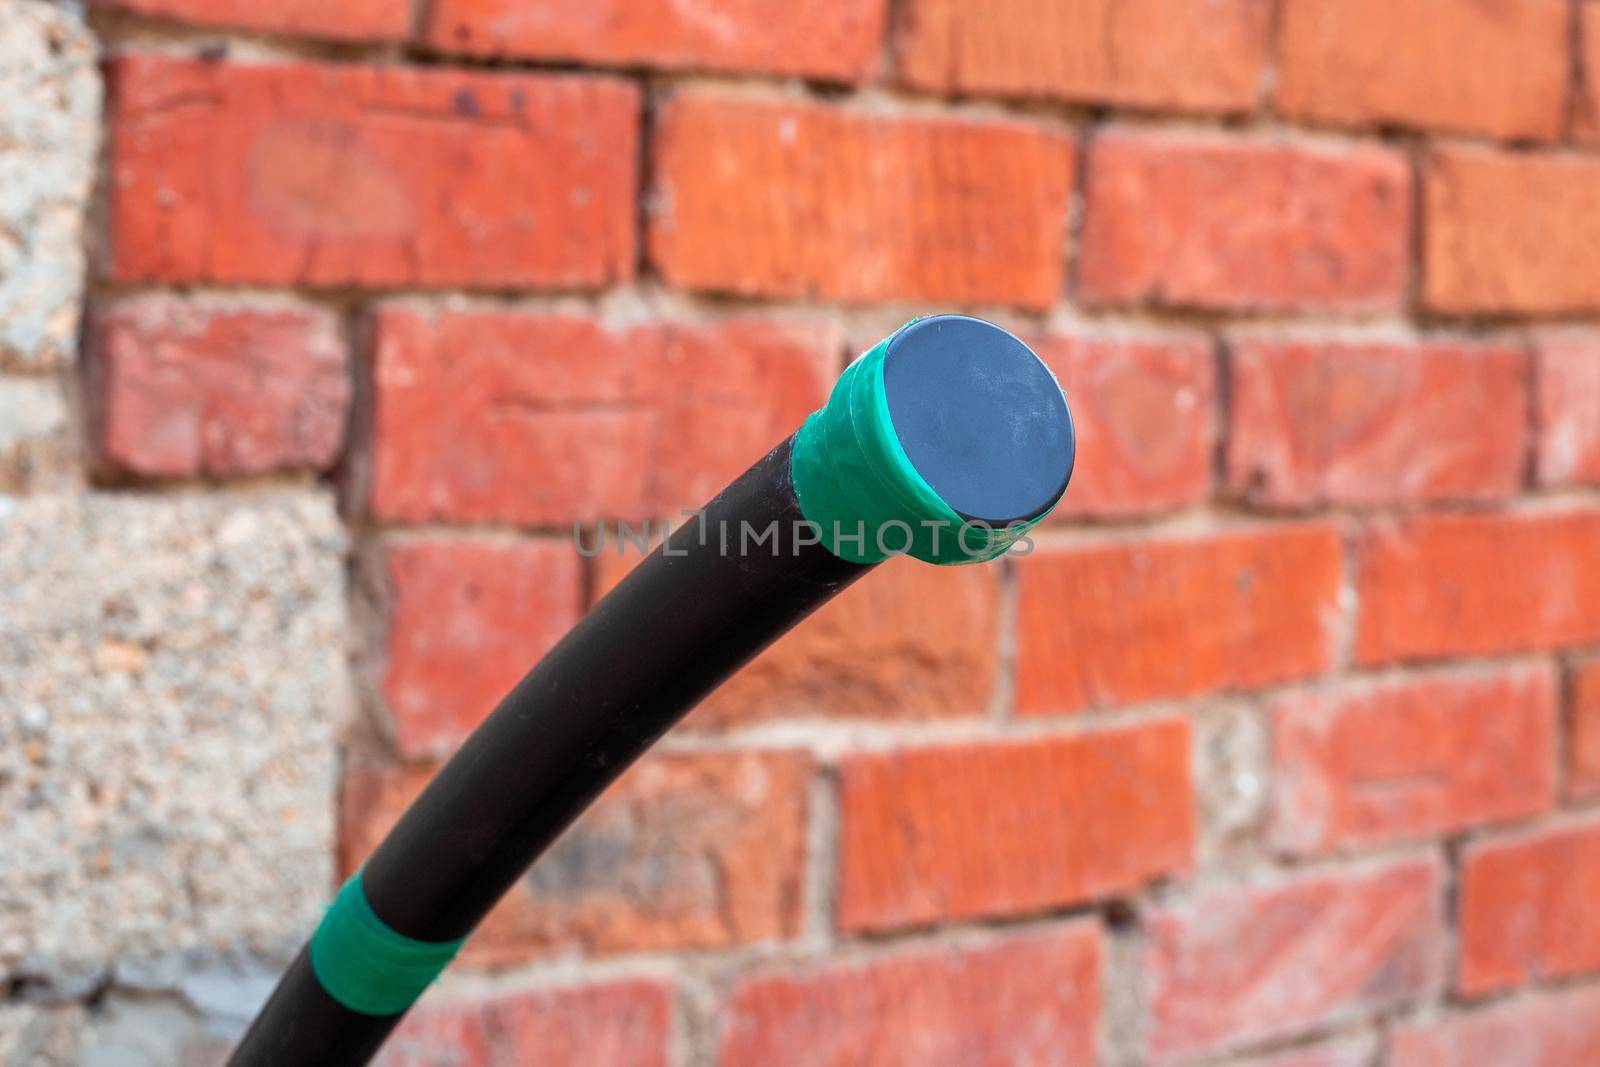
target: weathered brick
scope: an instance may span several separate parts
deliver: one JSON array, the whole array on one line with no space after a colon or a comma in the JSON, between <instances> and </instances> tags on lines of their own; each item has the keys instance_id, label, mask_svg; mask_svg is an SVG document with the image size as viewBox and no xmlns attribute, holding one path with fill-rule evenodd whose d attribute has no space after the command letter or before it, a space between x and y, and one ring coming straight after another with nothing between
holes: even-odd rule
<instances>
[{"instance_id":1,"label":"weathered brick","mask_svg":"<svg viewBox=\"0 0 1600 1067\"><path fill-rule=\"evenodd\" d=\"M1444 946L1439 865L1431 861L1406 861L1377 869L1304 876L1278 886L1221 890L1150 916L1145 964L1149 984L1150 1025L1146 1035L1146 1053L1155 1062L1169 1062L1320 1027L1368 1010L1390 1007L1430 994L1440 984Z\"/></svg>"},{"instance_id":2,"label":"weathered brick","mask_svg":"<svg viewBox=\"0 0 1600 1067\"><path fill-rule=\"evenodd\" d=\"M1059 712L1264 685L1323 672L1333 664L1341 550L1335 529L1324 525L1302 525L1181 540L1153 540L1041 549L1016 561L1021 588L1017 689L1017 709L1024 714Z\"/></svg>"},{"instance_id":3,"label":"weathered brick","mask_svg":"<svg viewBox=\"0 0 1600 1067\"><path fill-rule=\"evenodd\" d=\"M1600 988L1592 987L1516 1001L1483 1011L1447 1016L1434 1021L1399 1027L1391 1037L1390 1067L1576 1067L1600 1062Z\"/></svg>"},{"instance_id":4,"label":"weathered brick","mask_svg":"<svg viewBox=\"0 0 1600 1067\"><path fill-rule=\"evenodd\" d=\"M875 956L863 962L837 962L795 973L763 975L740 981L728 997L717 1062L722 1067L924 1067L948 1064L1005 1064L1014 1067L1062 1067L1094 1063L1101 994L1100 928L1091 922L1078 922L971 946L958 945Z\"/></svg>"},{"instance_id":5,"label":"weathered brick","mask_svg":"<svg viewBox=\"0 0 1600 1067\"><path fill-rule=\"evenodd\" d=\"M600 77L295 63L254 65L138 56L116 59L108 70L111 107L108 266L120 282L210 282L337 286L584 287L632 276L640 92L623 80Z\"/></svg>"},{"instance_id":6,"label":"weathered brick","mask_svg":"<svg viewBox=\"0 0 1600 1067\"><path fill-rule=\"evenodd\" d=\"M672 1036L673 989L666 982L634 980L513 995L476 1003L436 1004L427 999L396 1030L375 1062L378 1067L512 1067L534 1063L546 1067L667 1067Z\"/></svg>"},{"instance_id":7,"label":"weathered brick","mask_svg":"<svg viewBox=\"0 0 1600 1067\"><path fill-rule=\"evenodd\" d=\"M910 720L978 715L987 708L996 684L999 662L997 632L1000 594L999 570L991 567L934 567L903 557L886 562L868 580L854 584L736 674L692 713L683 728L721 728L777 718L849 718ZM609 591L641 558L633 549L621 556L608 551L597 558L597 592Z\"/></svg>"},{"instance_id":8,"label":"weathered brick","mask_svg":"<svg viewBox=\"0 0 1600 1067\"><path fill-rule=\"evenodd\" d=\"M1536 340L1538 408L1537 478L1545 486L1600 484L1600 389L1600 332L1589 330L1544 331Z\"/></svg>"},{"instance_id":9,"label":"weathered brick","mask_svg":"<svg viewBox=\"0 0 1600 1067\"><path fill-rule=\"evenodd\" d=\"M260 3L253 0L90 0L92 7L124 10L132 13L208 27L233 28L293 36L355 41L398 41L409 35L413 8L409 0L339 0L338 4L311 0L276 0L272 3Z\"/></svg>"},{"instance_id":10,"label":"weathered brick","mask_svg":"<svg viewBox=\"0 0 1600 1067\"><path fill-rule=\"evenodd\" d=\"M1227 469L1231 488L1253 504L1281 507L1433 500L1502 498L1517 493L1525 464L1529 359L1517 345L1440 341L1413 343L1251 340L1236 345L1231 356L1231 398Z\"/></svg>"},{"instance_id":11,"label":"weathered brick","mask_svg":"<svg viewBox=\"0 0 1600 1067\"><path fill-rule=\"evenodd\" d=\"M1591 144L1600 141L1600 79L1590 76L1591 72L1600 71L1600 8L1585 1L1577 6L1579 21L1578 62L1585 75L1574 88L1574 114L1573 133L1576 140Z\"/></svg>"},{"instance_id":12,"label":"weathered brick","mask_svg":"<svg viewBox=\"0 0 1600 1067\"><path fill-rule=\"evenodd\" d=\"M389 587L389 610L384 643L385 660L381 689L393 719L396 743L403 757L415 758L442 754L457 745L575 621L583 608L583 561L568 541L509 542L430 538L392 543L383 549L383 567Z\"/></svg>"},{"instance_id":13,"label":"weathered brick","mask_svg":"<svg viewBox=\"0 0 1600 1067\"><path fill-rule=\"evenodd\" d=\"M617 329L586 317L506 311L424 311L392 306L377 314L373 327L375 385L369 503L376 516L397 520L508 521L527 524L560 524L602 518L678 518L676 508L697 506L780 441L826 400L838 357L836 333L819 323L734 320L708 325L657 323Z\"/></svg>"},{"instance_id":14,"label":"weathered brick","mask_svg":"<svg viewBox=\"0 0 1600 1067\"><path fill-rule=\"evenodd\" d=\"M1483 676L1435 675L1376 685L1358 683L1331 691L1300 694L1281 699L1272 709L1275 773L1274 840L1279 847L1298 852L1415 838L1531 816L1551 807L1555 796L1555 758L1558 723L1556 680L1549 667L1510 669Z\"/></svg>"},{"instance_id":15,"label":"weathered brick","mask_svg":"<svg viewBox=\"0 0 1600 1067\"><path fill-rule=\"evenodd\" d=\"M1018 914L1090 900L1189 868L1196 830L1190 773L1190 733L1186 720L1174 718L1137 726L1102 730L1068 738L928 748L848 757L840 769L841 831L837 922L845 930L888 929L942 920Z\"/></svg>"},{"instance_id":16,"label":"weathered brick","mask_svg":"<svg viewBox=\"0 0 1600 1067\"><path fill-rule=\"evenodd\" d=\"M1077 461L1069 489L1056 512L1063 516L1113 516L1143 514L1180 508L1206 499L1211 485L1216 395L1214 359L1209 341L1196 337L1101 337L1053 333L1035 341L1033 347L1060 379L1071 406L1078 447Z\"/></svg>"},{"instance_id":17,"label":"weathered brick","mask_svg":"<svg viewBox=\"0 0 1600 1067\"><path fill-rule=\"evenodd\" d=\"M1567 784L1569 794L1576 797L1600 796L1600 659L1590 659L1576 666L1569 677L1568 686L1570 705L1568 719L1570 730L1568 741L1569 764Z\"/></svg>"},{"instance_id":18,"label":"weathered brick","mask_svg":"<svg viewBox=\"0 0 1600 1067\"><path fill-rule=\"evenodd\" d=\"M239 475L294 468L324 468L333 463L343 442L352 393L350 359L332 314L300 306L211 305L164 297L143 297L98 309L91 322L90 398L94 444L104 462L141 475L174 477Z\"/></svg>"},{"instance_id":19,"label":"weathered brick","mask_svg":"<svg viewBox=\"0 0 1600 1067\"><path fill-rule=\"evenodd\" d=\"M1563 0L1526 0L1511 4L1486 4L1471 0L1414 0L1404 3L1364 0L1328 3L1317 0L1287 0L1282 9L1277 83L1279 107L1294 118L1364 126L1400 125L1481 134L1508 139L1553 139L1560 136L1567 106L1569 5Z\"/></svg>"},{"instance_id":20,"label":"weathered brick","mask_svg":"<svg viewBox=\"0 0 1600 1067\"><path fill-rule=\"evenodd\" d=\"M955 0L914 0L906 4L896 46L901 80L919 89L968 94L997 94L1196 111L1245 111L1255 105L1268 49L1270 4L1259 0L1005 0L976 5Z\"/></svg>"},{"instance_id":21,"label":"weathered brick","mask_svg":"<svg viewBox=\"0 0 1600 1067\"><path fill-rule=\"evenodd\" d=\"M1464 993L1479 995L1533 982L1574 976L1600 970L1600 917L1593 905L1600 897L1600 824L1590 823L1534 832L1516 840L1481 842L1470 846L1462 859L1459 919L1461 935L1458 983Z\"/></svg>"},{"instance_id":22,"label":"weathered brick","mask_svg":"<svg viewBox=\"0 0 1600 1067\"><path fill-rule=\"evenodd\" d=\"M892 116L832 106L734 96L714 91L689 91L667 102L658 114L654 156L658 186L649 231L650 256L670 284L678 286L753 295L849 301L906 300L1047 307L1057 299L1062 284L1067 212L1073 169L1073 146L1066 134L1018 120Z\"/></svg>"},{"instance_id":23,"label":"weathered brick","mask_svg":"<svg viewBox=\"0 0 1600 1067\"><path fill-rule=\"evenodd\" d=\"M1086 204L1077 288L1084 301L1105 304L1148 303L1208 309L1314 309L1345 311L1396 308L1407 286L1411 221L1409 168L1402 154L1383 148L1318 148L1212 134L1173 134L1117 130L1094 138L1087 151Z\"/></svg>"},{"instance_id":24,"label":"weathered brick","mask_svg":"<svg viewBox=\"0 0 1600 1067\"><path fill-rule=\"evenodd\" d=\"M1526 315L1576 313L1600 309L1600 161L1586 156L1512 153L1466 146L1433 150L1423 171L1422 220L1422 297L1428 308L1441 313Z\"/></svg>"},{"instance_id":25,"label":"weathered brick","mask_svg":"<svg viewBox=\"0 0 1600 1067\"><path fill-rule=\"evenodd\" d=\"M662 0L596 0L578 5L559 0L436 0L426 18L423 37L431 46L448 52L568 60L590 63L798 75L847 82L862 81L875 71L885 30L885 0L795 0L777 5L767 0L721 0L711 9Z\"/></svg>"},{"instance_id":26,"label":"weathered brick","mask_svg":"<svg viewBox=\"0 0 1600 1067\"><path fill-rule=\"evenodd\" d=\"M1377 524L1367 531L1358 550L1358 619L1356 649L1358 660L1367 664L1458 655L1491 654L1592 643L1600 639L1600 570L1592 565L1600 556L1600 512L1571 511L1520 515L1440 515Z\"/></svg>"},{"instance_id":27,"label":"weathered brick","mask_svg":"<svg viewBox=\"0 0 1600 1067\"><path fill-rule=\"evenodd\" d=\"M468 962L493 966L575 949L592 954L720 947L790 937L800 927L810 758L792 750L739 752L650 755L624 775L498 904L463 952ZM340 865L347 874L357 868L431 776L431 767L357 767L348 770L342 794Z\"/></svg>"}]
</instances>

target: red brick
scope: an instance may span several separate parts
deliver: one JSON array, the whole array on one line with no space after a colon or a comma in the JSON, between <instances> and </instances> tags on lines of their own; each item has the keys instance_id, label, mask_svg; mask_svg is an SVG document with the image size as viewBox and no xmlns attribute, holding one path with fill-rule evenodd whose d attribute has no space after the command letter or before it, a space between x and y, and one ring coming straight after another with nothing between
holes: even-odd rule
<instances>
[{"instance_id":1,"label":"red brick","mask_svg":"<svg viewBox=\"0 0 1600 1067\"><path fill-rule=\"evenodd\" d=\"M500 902L463 951L468 964L499 966L535 957L579 950L589 954L715 948L794 936L800 926L810 759L790 750L649 755L612 787ZM432 775L427 767L379 768L358 766L347 772L342 793L340 863L346 875L356 869Z\"/></svg>"},{"instance_id":2,"label":"red brick","mask_svg":"<svg viewBox=\"0 0 1600 1067\"><path fill-rule=\"evenodd\" d=\"M1016 1067L1062 1067L1094 1063L1100 1002L1101 938L1097 924L1079 922L969 947L953 944L937 949L896 952L859 962L835 962L805 971L742 979L728 997L717 1063L722 1067L925 1067L932 1065L989 1064Z\"/></svg>"},{"instance_id":3,"label":"red brick","mask_svg":"<svg viewBox=\"0 0 1600 1067\"><path fill-rule=\"evenodd\" d=\"M1434 150L1423 171L1422 222L1422 297L1428 308L1442 313L1531 315L1587 312L1600 309L1600 160L1574 155L1542 155L1459 147Z\"/></svg>"},{"instance_id":4,"label":"red brick","mask_svg":"<svg viewBox=\"0 0 1600 1067\"><path fill-rule=\"evenodd\" d=\"M1480 843L1470 847L1462 859L1460 912L1461 943L1458 983L1464 993L1479 995L1529 983L1600 971L1600 915L1593 906L1600 897L1600 823L1540 831L1517 840Z\"/></svg>"},{"instance_id":5,"label":"red brick","mask_svg":"<svg viewBox=\"0 0 1600 1067\"><path fill-rule=\"evenodd\" d=\"M1376 525L1367 532L1359 548L1357 657L1367 664L1457 655L1492 654L1594 643L1600 635L1600 529L1600 512L1577 511L1523 515L1442 515Z\"/></svg>"},{"instance_id":6,"label":"red brick","mask_svg":"<svg viewBox=\"0 0 1600 1067\"><path fill-rule=\"evenodd\" d=\"M1489 1010L1451 1016L1436 1021L1400 1027L1393 1033L1389 1067L1572 1067L1600 1063L1600 988L1587 988L1512 1002Z\"/></svg>"},{"instance_id":7,"label":"red brick","mask_svg":"<svg viewBox=\"0 0 1600 1067\"><path fill-rule=\"evenodd\" d=\"M1448 341L1409 343L1260 340L1243 341L1232 354L1228 479L1233 490L1253 504L1278 507L1503 498L1517 493L1525 465L1529 362L1523 350L1511 344L1472 344Z\"/></svg>"},{"instance_id":8,"label":"red brick","mask_svg":"<svg viewBox=\"0 0 1600 1067\"><path fill-rule=\"evenodd\" d=\"M1102 730L1067 738L930 748L849 757L840 768L841 850L837 922L845 930L878 930L943 920L1019 914L1081 902L1125 890L1190 867L1195 835L1195 815L1190 776L1190 733L1186 720L1174 718L1132 727Z\"/></svg>"},{"instance_id":9,"label":"red brick","mask_svg":"<svg viewBox=\"0 0 1600 1067\"><path fill-rule=\"evenodd\" d=\"M1016 561L1021 588L1017 690L1017 709L1024 714L1061 712L1269 684L1325 672L1333 663L1340 564L1339 540L1332 526L1304 525L1183 540L1156 540L1041 549Z\"/></svg>"},{"instance_id":10,"label":"red brick","mask_svg":"<svg viewBox=\"0 0 1600 1067\"><path fill-rule=\"evenodd\" d=\"M1360 684L1286 697L1272 709L1275 774L1274 843L1295 853L1416 838L1532 816L1551 807L1555 794L1555 758L1558 722L1554 672L1543 667L1511 669L1481 676L1436 675L1377 685Z\"/></svg>"},{"instance_id":11,"label":"red brick","mask_svg":"<svg viewBox=\"0 0 1600 1067\"><path fill-rule=\"evenodd\" d=\"M903 557L886 562L870 578L853 585L768 649L711 695L684 723L686 729L721 728L780 718L915 720L979 715L985 711L995 690L999 661L997 633L1000 589L997 567L934 567ZM608 591L641 557L631 550L622 556L608 552L598 557L598 591Z\"/></svg>"},{"instance_id":12,"label":"red brick","mask_svg":"<svg viewBox=\"0 0 1600 1067\"><path fill-rule=\"evenodd\" d=\"M639 92L626 81L595 77L297 63L249 65L144 56L115 60L110 68L109 270L118 282L206 282L338 286L583 287L631 276L633 270Z\"/></svg>"},{"instance_id":13,"label":"red brick","mask_svg":"<svg viewBox=\"0 0 1600 1067\"><path fill-rule=\"evenodd\" d=\"M912 0L906 6L896 48L902 81L917 88L939 92L1056 98L1070 101L1196 111L1245 111L1255 107L1268 48L1270 5L1262 0L1003 0L977 5L957 0Z\"/></svg>"},{"instance_id":14,"label":"red brick","mask_svg":"<svg viewBox=\"0 0 1600 1067\"><path fill-rule=\"evenodd\" d=\"M1287 0L1283 8L1279 42L1278 101L1282 110L1295 118L1362 126L1401 125L1488 135L1508 139L1554 139L1561 135L1567 103L1569 5L1563 0L1524 0L1509 4L1487 4L1474 0L1412 0L1403 4L1377 0Z\"/></svg>"},{"instance_id":15,"label":"red brick","mask_svg":"<svg viewBox=\"0 0 1600 1067\"><path fill-rule=\"evenodd\" d=\"M341 0L333 4L320 0L275 0L271 4L254 0L90 0L93 7L119 9L146 16L183 22L202 27L234 28L276 34L355 41L396 41L405 38L411 30L411 0Z\"/></svg>"},{"instance_id":16,"label":"red brick","mask_svg":"<svg viewBox=\"0 0 1600 1067\"><path fill-rule=\"evenodd\" d=\"M136 474L161 477L234 476L297 468L323 469L335 462L343 442L352 393L350 359L333 316L296 305L209 305L161 296L120 301L95 312L91 328L90 400L95 450L104 462Z\"/></svg>"},{"instance_id":17,"label":"red brick","mask_svg":"<svg viewBox=\"0 0 1600 1067\"><path fill-rule=\"evenodd\" d=\"M659 112L655 142L656 204L649 230L650 256L670 285L751 295L849 301L908 300L1048 307L1061 291L1074 148L1067 135L1024 121L893 116L831 106L690 91L673 98Z\"/></svg>"},{"instance_id":18,"label":"red brick","mask_svg":"<svg viewBox=\"0 0 1600 1067\"><path fill-rule=\"evenodd\" d=\"M1570 764L1568 772L1568 791L1574 797L1600 796L1600 659L1592 659L1573 668L1568 684L1570 704L1568 749Z\"/></svg>"},{"instance_id":19,"label":"red brick","mask_svg":"<svg viewBox=\"0 0 1600 1067\"><path fill-rule=\"evenodd\" d=\"M435 0L425 22L424 38L431 46L445 51L490 56L511 56L605 64L797 75L847 82L862 81L875 71L884 34L886 0L793 0L779 5L766 0L721 0L713 6L693 6L667 0L593 0L579 5L562 0Z\"/></svg>"},{"instance_id":20,"label":"red brick","mask_svg":"<svg viewBox=\"0 0 1600 1067\"><path fill-rule=\"evenodd\" d=\"M1098 337L1057 334L1035 341L1034 348L1059 378L1070 400L1079 453L1069 490L1057 510L1058 516L1120 516L1161 512L1199 503L1208 496L1211 484L1216 396L1215 363L1209 341L1195 337Z\"/></svg>"},{"instance_id":21,"label":"red brick","mask_svg":"<svg viewBox=\"0 0 1600 1067\"><path fill-rule=\"evenodd\" d=\"M1543 332L1537 339L1538 424L1537 475L1541 485L1600 484L1600 392L1600 332L1585 330Z\"/></svg>"},{"instance_id":22,"label":"red brick","mask_svg":"<svg viewBox=\"0 0 1600 1067\"><path fill-rule=\"evenodd\" d=\"M636 980L515 995L479 1003L437 1004L427 999L401 1024L375 1062L378 1067L520 1067L531 1063L546 1067L668 1067L672 1037L673 988L663 982Z\"/></svg>"},{"instance_id":23,"label":"red brick","mask_svg":"<svg viewBox=\"0 0 1600 1067\"><path fill-rule=\"evenodd\" d=\"M1592 144L1600 140L1600 80L1591 75L1600 69L1600 9L1591 3L1585 2L1578 5L1579 23L1578 62L1584 75L1574 88L1574 137L1579 141Z\"/></svg>"},{"instance_id":24,"label":"red brick","mask_svg":"<svg viewBox=\"0 0 1600 1067\"><path fill-rule=\"evenodd\" d=\"M378 313L373 329L375 386L370 505L375 515L394 520L507 521L526 524L564 524L580 519L661 517L678 522L677 508L699 505L779 442L825 401L836 367L838 342L833 330L816 323L737 320L708 325L663 322L618 329L584 317L507 311L425 311L393 306Z\"/></svg>"},{"instance_id":25,"label":"red brick","mask_svg":"<svg viewBox=\"0 0 1600 1067\"><path fill-rule=\"evenodd\" d=\"M1409 167L1402 154L1383 148L1342 149L1305 147L1222 135L1116 131L1097 137L1088 147L1086 209L1078 275L1079 294L1088 302L1106 304L1146 303L1207 309L1315 309L1346 311L1397 308L1406 292L1411 221Z\"/></svg>"},{"instance_id":26,"label":"red brick","mask_svg":"<svg viewBox=\"0 0 1600 1067\"><path fill-rule=\"evenodd\" d=\"M569 541L499 542L431 539L390 543L383 553L390 600L381 691L393 717L397 748L408 759L443 754L460 742L544 653L576 622L582 608L584 575L581 557Z\"/></svg>"},{"instance_id":27,"label":"red brick","mask_svg":"<svg viewBox=\"0 0 1600 1067\"><path fill-rule=\"evenodd\" d=\"M1167 1062L1320 1028L1370 1010L1392 1007L1427 995L1439 986L1444 946L1439 867L1434 861L1409 861L1377 869L1305 876L1278 886L1219 890L1192 902L1158 912L1150 918L1145 965L1150 985L1150 1026L1146 1038L1147 1055L1156 1062Z\"/></svg>"}]
</instances>

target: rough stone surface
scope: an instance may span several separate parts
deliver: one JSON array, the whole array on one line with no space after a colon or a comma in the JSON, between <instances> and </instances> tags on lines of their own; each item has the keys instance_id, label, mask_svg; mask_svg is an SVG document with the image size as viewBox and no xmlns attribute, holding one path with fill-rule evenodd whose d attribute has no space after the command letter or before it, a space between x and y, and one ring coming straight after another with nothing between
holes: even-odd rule
<instances>
[{"instance_id":1,"label":"rough stone surface","mask_svg":"<svg viewBox=\"0 0 1600 1067\"><path fill-rule=\"evenodd\" d=\"M113 496L0 498L0 580L8 607L0 618L0 844L0 971L60 982L126 960L194 949L244 948L280 952L314 921L332 885L333 799L336 731L346 716L350 689L343 660L343 543L330 502L318 494Z\"/></svg>"},{"instance_id":2,"label":"rough stone surface","mask_svg":"<svg viewBox=\"0 0 1600 1067\"><path fill-rule=\"evenodd\" d=\"M30 0L0 0L0 140L0 363L43 368L70 360L75 342L84 275L83 225L99 133L100 86L92 37L77 18L55 6Z\"/></svg>"},{"instance_id":3,"label":"rough stone surface","mask_svg":"<svg viewBox=\"0 0 1600 1067\"><path fill-rule=\"evenodd\" d=\"M82 1032L82 1010L74 1006L49 1006L20 1003L0 1005L0 1063L20 1067L75 1067L79 1062Z\"/></svg>"},{"instance_id":4,"label":"rough stone surface","mask_svg":"<svg viewBox=\"0 0 1600 1067\"><path fill-rule=\"evenodd\" d=\"M75 452L70 433L70 417L65 395L60 383L50 378L18 378L0 378L0 492L12 492L71 484L78 477L72 467Z\"/></svg>"}]
</instances>

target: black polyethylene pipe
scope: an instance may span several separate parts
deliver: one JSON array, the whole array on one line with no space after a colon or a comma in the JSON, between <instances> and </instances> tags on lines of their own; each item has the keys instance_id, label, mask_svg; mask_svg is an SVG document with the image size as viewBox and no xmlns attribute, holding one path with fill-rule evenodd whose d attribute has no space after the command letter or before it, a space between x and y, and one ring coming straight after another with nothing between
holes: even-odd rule
<instances>
[{"instance_id":1,"label":"black polyethylene pipe","mask_svg":"<svg viewBox=\"0 0 1600 1067\"><path fill-rule=\"evenodd\" d=\"M405 939L434 943L463 939L526 869L620 773L718 684L811 612L872 569L874 560L849 560L807 535L791 450L811 447L813 457L837 453L806 439L808 427L758 461L624 578L533 668L450 759L363 866L358 887L378 925ZM1072 431L1060 388L1027 347L997 326L958 316L937 316L908 326L857 362L876 355L877 389L864 408L898 436L898 463L954 517L1008 522L1012 513L1038 520L1060 497L1072 465ZM327 991L308 948L302 950L233 1054L230 1067L356 1067L367 1062L405 1013L356 1011ZM775 528L776 539L740 546L745 528L758 535ZM821 505L822 489L809 489L812 515Z\"/></svg>"}]
</instances>

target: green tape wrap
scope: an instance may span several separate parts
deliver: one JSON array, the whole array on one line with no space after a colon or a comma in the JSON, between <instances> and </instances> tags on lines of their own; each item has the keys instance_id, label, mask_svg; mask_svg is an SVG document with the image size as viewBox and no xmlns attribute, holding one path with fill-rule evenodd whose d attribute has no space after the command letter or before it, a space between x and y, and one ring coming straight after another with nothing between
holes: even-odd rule
<instances>
[{"instance_id":1,"label":"green tape wrap","mask_svg":"<svg viewBox=\"0 0 1600 1067\"><path fill-rule=\"evenodd\" d=\"M792 450L791 475L804 518L816 525L823 544L837 556L858 563L876 563L901 552L938 565L976 563L997 558L1048 514L1048 510L1027 521L996 528L964 521L936 492L910 462L894 428L885 389L884 362L895 333L856 359L843 373L824 407L811 415L797 432Z\"/></svg>"},{"instance_id":2,"label":"green tape wrap","mask_svg":"<svg viewBox=\"0 0 1600 1067\"><path fill-rule=\"evenodd\" d=\"M309 952L312 969L324 989L341 1004L355 1012L376 1016L390 1016L405 1011L457 954L466 938L445 942L424 942L398 934L381 921L368 903L359 872L343 886L311 939Z\"/></svg>"}]
</instances>

